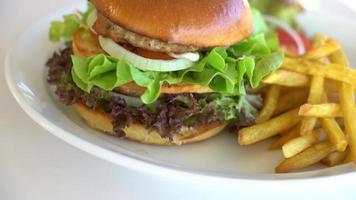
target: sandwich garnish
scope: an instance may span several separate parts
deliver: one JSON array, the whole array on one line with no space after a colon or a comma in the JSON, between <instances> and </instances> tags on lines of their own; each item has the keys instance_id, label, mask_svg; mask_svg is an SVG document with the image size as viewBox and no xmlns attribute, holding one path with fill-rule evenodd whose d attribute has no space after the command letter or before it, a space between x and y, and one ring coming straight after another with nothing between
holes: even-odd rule
<instances>
[{"instance_id":1,"label":"sandwich garnish","mask_svg":"<svg viewBox=\"0 0 356 200\"><path fill-rule=\"evenodd\" d=\"M162 52L155 52L150 49L159 47L147 47L146 50L128 43L127 34L134 35L137 40L148 37L124 30L126 35L119 39L126 42L116 42L117 37L97 34L95 22L100 14L90 2L87 11L64 16L63 20L52 22L49 33L50 41L57 42L62 40L71 41L71 46L60 55L55 55L49 63L50 69L49 77L50 83L57 85L57 92L62 100L68 104L82 103L92 110L105 110L111 115L115 133L122 135L123 129L133 123L143 124L149 130L157 130L161 136L170 138L181 129L185 127L195 127L210 123L217 123L237 128L253 124L262 104L261 96L253 92L260 84L262 79L280 67L283 61L284 54L279 50L278 39L274 33L268 29L257 9L253 11L253 24L255 28L247 37L236 43L228 46L202 47L195 45L179 45L180 49L192 50L191 46L195 46L195 52L171 52L178 49L176 44L161 42ZM57 64L57 59L64 59L62 55L67 56L66 69ZM57 78L60 70L64 79ZM156 39L152 39L152 43L157 44ZM52 82L53 77L58 79ZM132 101L136 102L133 106Z\"/></svg>"}]
</instances>

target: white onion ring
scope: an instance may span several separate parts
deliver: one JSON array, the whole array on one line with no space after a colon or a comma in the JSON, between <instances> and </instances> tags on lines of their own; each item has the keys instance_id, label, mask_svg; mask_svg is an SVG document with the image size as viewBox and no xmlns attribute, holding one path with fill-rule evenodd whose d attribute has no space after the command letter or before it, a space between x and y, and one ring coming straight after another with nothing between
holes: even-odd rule
<instances>
[{"instance_id":1,"label":"white onion ring","mask_svg":"<svg viewBox=\"0 0 356 200\"><path fill-rule=\"evenodd\" d=\"M272 16L264 15L263 17L266 22L273 24L277 26L289 34L294 41L297 47L297 51L298 55L302 55L306 52L303 40L302 39L296 31L291 28L288 24L281 20L277 18Z\"/></svg>"},{"instance_id":2,"label":"white onion ring","mask_svg":"<svg viewBox=\"0 0 356 200\"><path fill-rule=\"evenodd\" d=\"M186 69L191 67L195 63L189 59L183 58L176 59L170 60L165 60L153 59L145 58L129 51L124 48L111 39L99 36L99 41L100 45L105 52L114 57L118 59L125 59L129 61L133 66L144 71L158 71L162 72L177 71Z\"/></svg>"},{"instance_id":3,"label":"white onion ring","mask_svg":"<svg viewBox=\"0 0 356 200\"><path fill-rule=\"evenodd\" d=\"M88 14L86 24L87 22L87 25L92 32L96 33L96 32L93 27L97 19L97 15L96 10L93 10L92 12Z\"/></svg>"}]
</instances>

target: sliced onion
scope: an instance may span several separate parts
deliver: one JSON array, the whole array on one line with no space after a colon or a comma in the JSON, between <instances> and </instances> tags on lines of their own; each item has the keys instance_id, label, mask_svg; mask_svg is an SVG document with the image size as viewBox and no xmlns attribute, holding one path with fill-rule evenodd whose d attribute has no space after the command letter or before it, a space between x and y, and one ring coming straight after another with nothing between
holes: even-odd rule
<instances>
[{"instance_id":1,"label":"sliced onion","mask_svg":"<svg viewBox=\"0 0 356 200\"><path fill-rule=\"evenodd\" d=\"M87 25L90 29L92 32L96 33L96 32L93 28L93 26L95 23L97 19L97 15L96 10L93 10L87 17L87 22L86 20Z\"/></svg>"},{"instance_id":2,"label":"sliced onion","mask_svg":"<svg viewBox=\"0 0 356 200\"><path fill-rule=\"evenodd\" d=\"M149 59L135 54L127 50L115 42L111 39L99 36L99 42L104 51L113 57L120 59L124 59L128 61L135 67L142 70L147 71L158 71L162 72L175 71L186 69L192 66L194 62L188 59L182 58L170 60Z\"/></svg>"},{"instance_id":3,"label":"sliced onion","mask_svg":"<svg viewBox=\"0 0 356 200\"><path fill-rule=\"evenodd\" d=\"M174 58L183 58L188 59L195 62L196 60L197 62L200 58L200 54L196 52L190 52L186 53L178 54L173 53L169 53L168 55Z\"/></svg>"},{"instance_id":4,"label":"sliced onion","mask_svg":"<svg viewBox=\"0 0 356 200\"><path fill-rule=\"evenodd\" d=\"M299 34L288 25L288 24L277 18L276 17L264 15L263 17L267 22L275 25L282 29L289 34L294 41L297 47L298 54L301 55L305 54L306 51L305 48L303 41Z\"/></svg>"}]
</instances>

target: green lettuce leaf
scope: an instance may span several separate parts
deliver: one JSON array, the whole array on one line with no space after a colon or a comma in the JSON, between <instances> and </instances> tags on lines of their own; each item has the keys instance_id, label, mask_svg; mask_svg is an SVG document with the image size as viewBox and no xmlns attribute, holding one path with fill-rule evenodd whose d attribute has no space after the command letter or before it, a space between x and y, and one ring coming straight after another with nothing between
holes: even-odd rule
<instances>
[{"instance_id":1,"label":"green lettuce leaf","mask_svg":"<svg viewBox=\"0 0 356 200\"><path fill-rule=\"evenodd\" d=\"M253 19L253 24L254 30L253 34L256 35L261 33L265 33L269 31L269 29L266 23L263 18L262 14L257 10L256 9L252 9Z\"/></svg>"},{"instance_id":2,"label":"green lettuce leaf","mask_svg":"<svg viewBox=\"0 0 356 200\"><path fill-rule=\"evenodd\" d=\"M261 105L262 101L261 97L258 95L250 95L248 94L243 96L237 97L232 96L214 95L210 95L210 98L214 98L216 112L221 113L224 115L223 117L225 121L233 120L236 119L240 119L241 121L239 114L242 113L247 118L244 120L250 121L254 121L258 113L258 109Z\"/></svg>"},{"instance_id":3,"label":"green lettuce leaf","mask_svg":"<svg viewBox=\"0 0 356 200\"><path fill-rule=\"evenodd\" d=\"M254 8L258 10L260 12L267 15L271 15L276 17L284 21L289 24L292 28L298 29L298 25L295 19L295 16L302 11L302 10L301 6L297 3L292 1L286 0L249 0L250 5Z\"/></svg>"},{"instance_id":4,"label":"green lettuce leaf","mask_svg":"<svg viewBox=\"0 0 356 200\"><path fill-rule=\"evenodd\" d=\"M252 87L257 87L264 77L275 70L282 64L283 56L282 52L273 52L265 34L258 34L242 42L227 49L220 47L214 48L193 66L184 70L173 72L162 72L144 71L140 70L125 60L119 60L112 57L101 54L86 58L72 55L73 69L72 73L74 82L84 91L89 92L94 85L105 90L110 91L119 86L132 81L147 89L140 99L146 104L151 104L159 97L162 84L167 83L167 84L190 83L208 87L214 91L225 95L234 96L246 95L245 86L245 80L247 79Z\"/></svg>"},{"instance_id":5,"label":"green lettuce leaf","mask_svg":"<svg viewBox=\"0 0 356 200\"><path fill-rule=\"evenodd\" d=\"M63 20L61 21L52 21L49 30L49 37L50 41L55 42L59 42L61 38L67 39L71 39L74 33L80 28L87 28L86 22L88 14L94 9L94 6L90 3L88 3L88 6L87 11L83 12L76 13L63 16Z\"/></svg>"}]
</instances>

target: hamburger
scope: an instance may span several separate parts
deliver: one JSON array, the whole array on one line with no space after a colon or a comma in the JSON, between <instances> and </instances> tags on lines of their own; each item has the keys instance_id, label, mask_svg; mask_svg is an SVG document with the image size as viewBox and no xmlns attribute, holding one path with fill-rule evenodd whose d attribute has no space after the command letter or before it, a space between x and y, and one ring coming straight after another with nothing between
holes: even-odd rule
<instances>
[{"instance_id":1,"label":"hamburger","mask_svg":"<svg viewBox=\"0 0 356 200\"><path fill-rule=\"evenodd\" d=\"M233 130L253 124L263 101L255 88L259 87L262 78L275 70L282 64L283 54L278 51L278 41L273 33L269 31L260 14L251 8L246 0L207 0L199 1L185 0L177 1L155 0L150 1L138 0L90 0L87 12L74 13L64 16L63 21L52 21L49 33L50 40L54 42L65 41L66 47L52 56L48 61L48 83L54 86L56 94L61 102L72 106L90 127L109 134L148 144L168 145L173 144L179 145L201 141L212 137L226 128Z\"/></svg>"}]
</instances>

